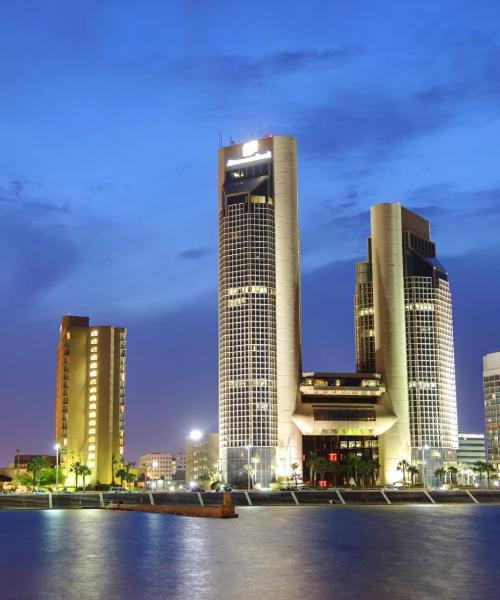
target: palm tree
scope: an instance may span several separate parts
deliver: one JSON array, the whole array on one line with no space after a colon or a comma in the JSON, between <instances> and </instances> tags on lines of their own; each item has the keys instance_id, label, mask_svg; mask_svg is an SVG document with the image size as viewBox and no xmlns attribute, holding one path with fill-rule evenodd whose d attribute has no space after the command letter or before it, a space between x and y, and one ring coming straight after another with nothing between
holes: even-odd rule
<instances>
[{"instance_id":1,"label":"palm tree","mask_svg":"<svg viewBox=\"0 0 500 600\"><path fill-rule=\"evenodd\" d=\"M358 474L360 470L363 470L362 463L363 465L364 461L362 457L356 454L348 456L348 470L349 474L354 473L354 481L356 486L358 483Z\"/></svg>"},{"instance_id":2,"label":"palm tree","mask_svg":"<svg viewBox=\"0 0 500 600\"><path fill-rule=\"evenodd\" d=\"M126 483L133 484L134 484L136 480L136 476L132 473L127 473L124 479L125 479Z\"/></svg>"},{"instance_id":3,"label":"palm tree","mask_svg":"<svg viewBox=\"0 0 500 600\"><path fill-rule=\"evenodd\" d=\"M91 475L91 469L86 465L84 464L80 466L80 475L82 476L83 482L83 491L85 491L86 485L85 483L86 477Z\"/></svg>"},{"instance_id":4,"label":"palm tree","mask_svg":"<svg viewBox=\"0 0 500 600\"><path fill-rule=\"evenodd\" d=\"M456 484L456 477L459 471L457 467L453 465L451 465L447 467L447 472L449 476L450 481L450 485L451 485L455 482Z\"/></svg>"},{"instance_id":5,"label":"palm tree","mask_svg":"<svg viewBox=\"0 0 500 600\"><path fill-rule=\"evenodd\" d=\"M446 475L446 471L443 467L437 469L434 471L434 475L438 480L438 482L441 486L443 479L444 479Z\"/></svg>"},{"instance_id":6,"label":"palm tree","mask_svg":"<svg viewBox=\"0 0 500 600\"><path fill-rule=\"evenodd\" d=\"M40 485L41 470L48 467L47 461L44 457L40 456L34 456L31 460L28 466L27 471L32 473L33 477L33 483L36 484L36 488L38 489Z\"/></svg>"},{"instance_id":7,"label":"palm tree","mask_svg":"<svg viewBox=\"0 0 500 600\"><path fill-rule=\"evenodd\" d=\"M329 469L329 461L324 457L317 457L316 460L315 465L315 469L316 471L319 475L321 480L324 480L325 476Z\"/></svg>"},{"instance_id":8,"label":"palm tree","mask_svg":"<svg viewBox=\"0 0 500 600\"><path fill-rule=\"evenodd\" d=\"M481 486L482 482L483 475L486 471L487 473L487 463L483 461L476 461L473 467L473 471L479 475L480 483ZM489 485L489 481L488 479L488 483Z\"/></svg>"},{"instance_id":9,"label":"palm tree","mask_svg":"<svg viewBox=\"0 0 500 600\"><path fill-rule=\"evenodd\" d=\"M258 465L261 461L261 459L259 455L256 455L251 458L251 462L253 465L255 477L255 482L257 485L257 467Z\"/></svg>"},{"instance_id":10,"label":"palm tree","mask_svg":"<svg viewBox=\"0 0 500 600\"><path fill-rule=\"evenodd\" d=\"M253 485L253 480L254 470L251 464L245 464L244 467L245 472L246 470L247 476L247 484L249 490Z\"/></svg>"},{"instance_id":11,"label":"palm tree","mask_svg":"<svg viewBox=\"0 0 500 600\"><path fill-rule=\"evenodd\" d=\"M298 479L300 476L300 474L296 471L298 471L299 465L298 463L293 463L291 464L292 474L292 478L294 481L295 488L297 488L298 480Z\"/></svg>"},{"instance_id":12,"label":"palm tree","mask_svg":"<svg viewBox=\"0 0 500 600\"><path fill-rule=\"evenodd\" d=\"M70 468L70 472L74 473L75 477L75 490L77 493L78 489L78 479L80 475L81 471L80 470L82 465L79 461L75 461L71 464Z\"/></svg>"},{"instance_id":13,"label":"palm tree","mask_svg":"<svg viewBox=\"0 0 500 600\"><path fill-rule=\"evenodd\" d=\"M361 477L361 479L362 487L365 488L365 477L368 475L372 475L374 470L374 467L369 460L362 459L358 467L358 471Z\"/></svg>"},{"instance_id":14,"label":"palm tree","mask_svg":"<svg viewBox=\"0 0 500 600\"><path fill-rule=\"evenodd\" d=\"M414 486L415 482L415 476L419 474L420 470L416 465L410 464L410 465L407 470L410 475L411 479L411 485Z\"/></svg>"},{"instance_id":15,"label":"palm tree","mask_svg":"<svg viewBox=\"0 0 500 600\"><path fill-rule=\"evenodd\" d=\"M397 468L398 471L402 471L403 479L403 486L406 486L406 473L411 465L410 464L406 459L403 459L398 463Z\"/></svg>"},{"instance_id":16,"label":"palm tree","mask_svg":"<svg viewBox=\"0 0 500 600\"><path fill-rule=\"evenodd\" d=\"M342 474L345 470L345 466L341 462L333 461L331 462L330 462L328 471L333 474L334 481L332 482L336 485L338 485L338 476Z\"/></svg>"},{"instance_id":17,"label":"palm tree","mask_svg":"<svg viewBox=\"0 0 500 600\"><path fill-rule=\"evenodd\" d=\"M121 468L117 470L115 474L120 480L120 486L123 487L123 480L126 478L127 474L128 474L126 469L125 468Z\"/></svg>"},{"instance_id":18,"label":"palm tree","mask_svg":"<svg viewBox=\"0 0 500 600\"><path fill-rule=\"evenodd\" d=\"M310 477L310 481L311 485L315 485L316 479L316 471L317 457L313 456L311 456L306 460L306 465L309 469Z\"/></svg>"}]
</instances>

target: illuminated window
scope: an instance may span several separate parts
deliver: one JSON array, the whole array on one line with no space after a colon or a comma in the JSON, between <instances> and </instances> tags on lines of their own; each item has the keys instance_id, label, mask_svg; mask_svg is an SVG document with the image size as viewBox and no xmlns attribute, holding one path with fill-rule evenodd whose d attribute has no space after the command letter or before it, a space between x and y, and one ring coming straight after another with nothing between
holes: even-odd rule
<instances>
[{"instance_id":1,"label":"illuminated window","mask_svg":"<svg viewBox=\"0 0 500 600\"><path fill-rule=\"evenodd\" d=\"M89 410L96 410L96 405L95 403L91 403L89 406Z\"/></svg>"},{"instance_id":2,"label":"illuminated window","mask_svg":"<svg viewBox=\"0 0 500 600\"><path fill-rule=\"evenodd\" d=\"M98 348L96 346L92 346L90 350L91 353L96 353L98 352Z\"/></svg>"},{"instance_id":3,"label":"illuminated window","mask_svg":"<svg viewBox=\"0 0 500 600\"><path fill-rule=\"evenodd\" d=\"M92 361L90 364L90 369L96 369L97 367L97 363L96 361Z\"/></svg>"},{"instance_id":4,"label":"illuminated window","mask_svg":"<svg viewBox=\"0 0 500 600\"><path fill-rule=\"evenodd\" d=\"M93 386L91 388L90 386L89 392L91 393L95 393L97 391L97 387Z\"/></svg>"},{"instance_id":5,"label":"illuminated window","mask_svg":"<svg viewBox=\"0 0 500 600\"><path fill-rule=\"evenodd\" d=\"M96 413L95 411L91 411L90 413L89 411L89 418L91 419L95 419L96 417Z\"/></svg>"},{"instance_id":6,"label":"illuminated window","mask_svg":"<svg viewBox=\"0 0 500 600\"><path fill-rule=\"evenodd\" d=\"M90 451L95 451L95 445L91 444L91 446L90 444L88 448L89 450Z\"/></svg>"},{"instance_id":7,"label":"illuminated window","mask_svg":"<svg viewBox=\"0 0 500 600\"><path fill-rule=\"evenodd\" d=\"M90 377L96 377L98 373L97 370L91 370L89 373Z\"/></svg>"},{"instance_id":8,"label":"illuminated window","mask_svg":"<svg viewBox=\"0 0 500 600\"><path fill-rule=\"evenodd\" d=\"M92 436L88 438L89 443L95 443L96 438L94 437L96 436Z\"/></svg>"},{"instance_id":9,"label":"illuminated window","mask_svg":"<svg viewBox=\"0 0 500 600\"><path fill-rule=\"evenodd\" d=\"M96 457L94 452L92 452L88 454L88 459L91 460L95 459Z\"/></svg>"},{"instance_id":10,"label":"illuminated window","mask_svg":"<svg viewBox=\"0 0 500 600\"><path fill-rule=\"evenodd\" d=\"M121 455L122 453L123 455L124 450L123 447L120 447L119 451Z\"/></svg>"},{"instance_id":11,"label":"illuminated window","mask_svg":"<svg viewBox=\"0 0 500 600\"><path fill-rule=\"evenodd\" d=\"M94 428L90 428L88 431L89 435L95 435L96 433L96 429Z\"/></svg>"},{"instance_id":12,"label":"illuminated window","mask_svg":"<svg viewBox=\"0 0 500 600\"><path fill-rule=\"evenodd\" d=\"M92 338L93 337L98 336L99 333L98 330L92 330L90 334Z\"/></svg>"},{"instance_id":13,"label":"illuminated window","mask_svg":"<svg viewBox=\"0 0 500 600\"><path fill-rule=\"evenodd\" d=\"M89 427L95 427L96 425L96 421L94 420L90 420L89 423ZM89 434L91 431L92 430L89 430Z\"/></svg>"},{"instance_id":14,"label":"illuminated window","mask_svg":"<svg viewBox=\"0 0 500 600\"><path fill-rule=\"evenodd\" d=\"M91 469L95 467L95 462L91 461L88 462L88 467Z\"/></svg>"},{"instance_id":15,"label":"illuminated window","mask_svg":"<svg viewBox=\"0 0 500 600\"><path fill-rule=\"evenodd\" d=\"M98 397L94 394L92 394L89 396L89 400L92 402L95 402L97 398Z\"/></svg>"},{"instance_id":16,"label":"illuminated window","mask_svg":"<svg viewBox=\"0 0 500 600\"><path fill-rule=\"evenodd\" d=\"M91 345L95 345L98 344L98 339L96 338L90 340Z\"/></svg>"},{"instance_id":17,"label":"illuminated window","mask_svg":"<svg viewBox=\"0 0 500 600\"><path fill-rule=\"evenodd\" d=\"M70 332L67 332L66 335L66 339L69 340L71 336Z\"/></svg>"},{"instance_id":18,"label":"illuminated window","mask_svg":"<svg viewBox=\"0 0 500 600\"><path fill-rule=\"evenodd\" d=\"M97 384L97 380L95 379L90 379L90 384L93 385Z\"/></svg>"}]
</instances>

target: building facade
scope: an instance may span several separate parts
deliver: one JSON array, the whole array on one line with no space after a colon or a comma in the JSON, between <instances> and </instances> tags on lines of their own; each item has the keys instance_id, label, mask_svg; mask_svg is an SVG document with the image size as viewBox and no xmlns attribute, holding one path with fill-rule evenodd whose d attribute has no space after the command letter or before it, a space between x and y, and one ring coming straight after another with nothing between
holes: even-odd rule
<instances>
[{"instance_id":1,"label":"building facade","mask_svg":"<svg viewBox=\"0 0 500 600\"><path fill-rule=\"evenodd\" d=\"M202 434L194 439L188 439L186 445L184 454L185 458L185 483L199 485L210 479L220 479L219 444L219 434L215 433L208 434Z\"/></svg>"},{"instance_id":2,"label":"building facade","mask_svg":"<svg viewBox=\"0 0 500 600\"><path fill-rule=\"evenodd\" d=\"M146 480L153 482L157 482L161 480L163 482L171 481L173 478L176 471L176 465L175 458L172 454L157 452L152 452L140 456L139 463L144 469Z\"/></svg>"},{"instance_id":3,"label":"building facade","mask_svg":"<svg viewBox=\"0 0 500 600\"><path fill-rule=\"evenodd\" d=\"M378 372L383 375L387 390L383 400L397 418L397 423L380 441L380 452L386 468L386 482L399 477L395 468L400 459L420 460L421 448L429 448L426 455L427 469L431 473L445 462L455 460L458 446L457 414L451 296L447 272L436 257L436 247L431 238L429 222L398 204L378 204L371 208L371 236L368 241L368 261L357 264L355 303L356 358L358 372Z\"/></svg>"},{"instance_id":4,"label":"building facade","mask_svg":"<svg viewBox=\"0 0 500 600\"><path fill-rule=\"evenodd\" d=\"M472 468L477 461L485 462L486 458L485 443L485 438L484 434L472 433L459 433L458 438L459 446L457 454L457 462L466 466Z\"/></svg>"},{"instance_id":5,"label":"building facade","mask_svg":"<svg viewBox=\"0 0 500 600\"><path fill-rule=\"evenodd\" d=\"M500 463L500 352L496 352L488 354L483 357L483 383L485 414L487 461L495 465L498 471Z\"/></svg>"},{"instance_id":6,"label":"building facade","mask_svg":"<svg viewBox=\"0 0 500 600\"><path fill-rule=\"evenodd\" d=\"M292 137L279 136L266 138L219 149L219 411L220 455L225 478L232 485L246 481L245 464L252 459L259 460L262 484L266 485L277 476L291 474L291 463L301 463L301 435L292 418L298 399L301 370L300 351L300 292L297 193L296 143Z\"/></svg>"},{"instance_id":7,"label":"building facade","mask_svg":"<svg viewBox=\"0 0 500 600\"><path fill-rule=\"evenodd\" d=\"M71 471L71 464L77 461L90 467L91 475L86 479L89 485L110 483L113 479L113 471L117 469L122 459L124 450L124 430L126 363L126 332L124 328L109 326L90 326L88 317L66 316L62 318L57 355L55 438L61 447L61 467L65 469L66 485L72 485L74 477Z\"/></svg>"}]
</instances>

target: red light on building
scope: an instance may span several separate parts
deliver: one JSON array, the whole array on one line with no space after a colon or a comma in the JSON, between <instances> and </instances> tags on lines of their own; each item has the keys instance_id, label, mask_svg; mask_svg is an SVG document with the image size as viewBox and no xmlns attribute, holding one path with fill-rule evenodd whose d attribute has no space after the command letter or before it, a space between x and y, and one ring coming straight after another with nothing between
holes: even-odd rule
<instances>
[{"instance_id":1,"label":"red light on building","mask_svg":"<svg viewBox=\"0 0 500 600\"><path fill-rule=\"evenodd\" d=\"M319 487L327 487L327 481L325 480L319 480L318 483Z\"/></svg>"},{"instance_id":2,"label":"red light on building","mask_svg":"<svg viewBox=\"0 0 500 600\"><path fill-rule=\"evenodd\" d=\"M328 460L332 462L337 462L338 460L338 453L329 453L328 456Z\"/></svg>"}]
</instances>

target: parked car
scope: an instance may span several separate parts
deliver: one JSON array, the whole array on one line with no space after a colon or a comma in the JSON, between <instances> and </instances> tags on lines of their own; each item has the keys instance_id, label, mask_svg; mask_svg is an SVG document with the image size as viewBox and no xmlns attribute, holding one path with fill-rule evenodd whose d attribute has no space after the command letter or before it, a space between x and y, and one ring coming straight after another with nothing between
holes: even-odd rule
<instances>
[{"instance_id":1,"label":"parked car","mask_svg":"<svg viewBox=\"0 0 500 600\"><path fill-rule=\"evenodd\" d=\"M113 486L110 488L110 492L113 493L126 493L128 490L119 486Z\"/></svg>"}]
</instances>

